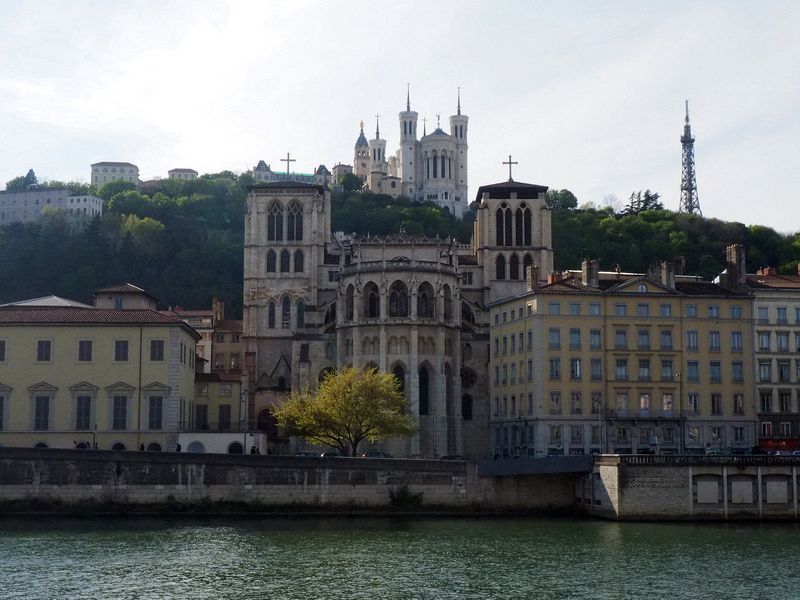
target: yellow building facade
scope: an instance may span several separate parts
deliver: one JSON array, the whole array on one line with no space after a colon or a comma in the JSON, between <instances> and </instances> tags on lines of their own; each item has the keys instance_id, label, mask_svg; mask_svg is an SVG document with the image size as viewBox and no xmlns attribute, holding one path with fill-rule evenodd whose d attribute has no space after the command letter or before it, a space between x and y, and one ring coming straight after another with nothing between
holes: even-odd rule
<instances>
[{"instance_id":1,"label":"yellow building facade","mask_svg":"<svg viewBox=\"0 0 800 600\"><path fill-rule=\"evenodd\" d=\"M745 451L756 443L753 373L751 297L693 277L675 276L671 264L661 264L661 271L648 274L599 273L596 263L585 263L582 271L553 276L546 285L536 285L533 273L528 293L495 303L491 308L490 361L490 455L497 457L532 457L567 454L656 452L661 453L700 452L713 448Z\"/></svg>"},{"instance_id":2,"label":"yellow building facade","mask_svg":"<svg viewBox=\"0 0 800 600\"><path fill-rule=\"evenodd\" d=\"M173 450L178 442L178 432L186 428L191 417L190 406L195 393L194 380L195 343L200 338L195 331L178 319L150 310L122 310L82 307L0 306L0 445L26 447Z\"/></svg>"}]
</instances>

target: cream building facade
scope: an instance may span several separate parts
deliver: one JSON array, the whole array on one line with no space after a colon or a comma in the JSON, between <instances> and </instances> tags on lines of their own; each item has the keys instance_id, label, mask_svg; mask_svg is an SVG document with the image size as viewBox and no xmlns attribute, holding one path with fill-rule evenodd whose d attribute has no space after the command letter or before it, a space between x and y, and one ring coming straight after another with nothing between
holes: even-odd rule
<instances>
[{"instance_id":1,"label":"cream building facade","mask_svg":"<svg viewBox=\"0 0 800 600\"><path fill-rule=\"evenodd\" d=\"M168 171L168 178L173 179L192 180L197 178L199 174L196 170L188 168L175 168Z\"/></svg>"},{"instance_id":2,"label":"cream building facade","mask_svg":"<svg viewBox=\"0 0 800 600\"><path fill-rule=\"evenodd\" d=\"M284 181L250 187L245 215L245 257L243 342L245 349L245 378L251 419L268 424L270 405L289 390L315 385L329 369L348 364L374 366L395 373L405 391L410 410L419 421L419 433L408 440L389 440L383 448L395 456L484 456L488 426L487 345L489 337L488 302L525 291L523 268L536 265L545 273L552 269L550 214L543 197L547 187L510 181L481 187L476 198L477 216L470 244L402 235L379 238L353 238L331 232L330 194L324 187ZM287 445L275 451L289 451Z\"/></svg>"},{"instance_id":3,"label":"cream building facade","mask_svg":"<svg viewBox=\"0 0 800 600\"><path fill-rule=\"evenodd\" d=\"M180 430L186 429L190 416L190 404L194 396L194 346L199 336L182 321L147 309L118 310L70 305L42 306L24 305L0 307L0 445L66 448L78 447L123 450L175 450Z\"/></svg>"},{"instance_id":4,"label":"cream building facade","mask_svg":"<svg viewBox=\"0 0 800 600\"><path fill-rule=\"evenodd\" d=\"M70 217L77 220L87 220L103 214L103 199L95 196L74 194L71 190L63 188L36 187L18 191L0 191L0 225L18 222L26 223L38 221L49 211L62 211Z\"/></svg>"},{"instance_id":5,"label":"cream building facade","mask_svg":"<svg viewBox=\"0 0 800 600\"><path fill-rule=\"evenodd\" d=\"M137 166L128 162L120 162L107 161L91 164L90 184L101 187L107 183L114 181L124 181L139 185L139 170Z\"/></svg>"},{"instance_id":6,"label":"cream building facade","mask_svg":"<svg viewBox=\"0 0 800 600\"><path fill-rule=\"evenodd\" d=\"M551 276L547 285L537 285L535 273L526 293L499 301L492 306L491 387L491 454L496 457L602 453L660 453L703 452L710 447L744 452L757 443L754 412L751 298L747 292L732 290L698 278L676 275L672 263L663 263L649 274L600 273L596 262L585 262L581 271Z\"/></svg>"}]
</instances>

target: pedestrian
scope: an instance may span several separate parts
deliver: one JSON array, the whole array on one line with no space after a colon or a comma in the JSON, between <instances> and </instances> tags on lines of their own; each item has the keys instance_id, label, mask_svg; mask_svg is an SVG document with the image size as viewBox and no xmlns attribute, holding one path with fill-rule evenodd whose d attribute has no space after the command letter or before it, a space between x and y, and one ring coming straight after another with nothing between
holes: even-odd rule
<instances>
[{"instance_id":1,"label":"pedestrian","mask_svg":"<svg viewBox=\"0 0 800 600\"><path fill-rule=\"evenodd\" d=\"M176 445L176 452L179 453L181 452L181 444L178 442Z\"/></svg>"}]
</instances>

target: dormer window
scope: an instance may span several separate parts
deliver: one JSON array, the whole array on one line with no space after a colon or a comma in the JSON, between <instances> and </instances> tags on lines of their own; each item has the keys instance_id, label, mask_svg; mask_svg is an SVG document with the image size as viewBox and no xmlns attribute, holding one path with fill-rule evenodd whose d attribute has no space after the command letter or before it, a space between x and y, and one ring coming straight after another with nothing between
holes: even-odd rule
<instances>
[{"instance_id":1,"label":"dormer window","mask_svg":"<svg viewBox=\"0 0 800 600\"><path fill-rule=\"evenodd\" d=\"M647 290L647 286L644 284L642 283L638 285L637 290L637 291L641 293L645 293L649 290Z\"/></svg>"}]
</instances>

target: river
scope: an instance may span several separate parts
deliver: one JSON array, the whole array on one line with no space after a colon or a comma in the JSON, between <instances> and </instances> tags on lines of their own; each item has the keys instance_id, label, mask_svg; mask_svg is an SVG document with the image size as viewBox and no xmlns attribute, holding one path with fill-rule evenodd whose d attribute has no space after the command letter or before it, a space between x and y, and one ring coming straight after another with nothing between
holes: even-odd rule
<instances>
[{"instance_id":1,"label":"river","mask_svg":"<svg viewBox=\"0 0 800 600\"><path fill-rule=\"evenodd\" d=\"M267 519L255 520L131 520L109 519L75 520L0 520L0 598L5 599L261 599L490 599L642 598L647 599L800 598L800 526L796 524L649 524L578 520L506 519Z\"/></svg>"}]
</instances>

